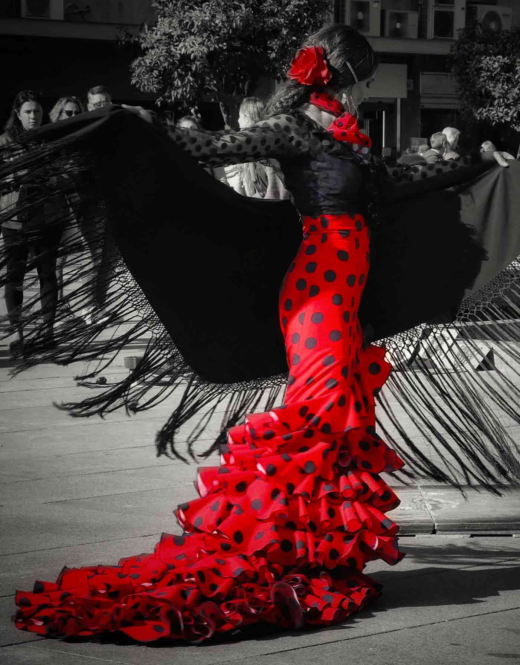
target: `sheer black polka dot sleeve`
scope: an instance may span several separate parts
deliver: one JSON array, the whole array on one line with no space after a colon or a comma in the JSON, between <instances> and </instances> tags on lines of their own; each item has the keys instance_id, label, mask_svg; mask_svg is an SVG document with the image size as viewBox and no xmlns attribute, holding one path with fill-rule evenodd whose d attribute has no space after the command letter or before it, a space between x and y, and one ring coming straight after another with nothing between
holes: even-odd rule
<instances>
[{"instance_id":1,"label":"sheer black polka dot sleeve","mask_svg":"<svg viewBox=\"0 0 520 665\"><path fill-rule=\"evenodd\" d=\"M181 147L199 161L210 166L220 166L257 160L265 157L280 158L306 154L309 150L312 138L308 129L298 122L296 118L290 115L277 115L260 122L249 128L238 131L225 131L212 132L200 130L174 129L169 130L170 137Z\"/></svg>"},{"instance_id":2,"label":"sheer black polka dot sleeve","mask_svg":"<svg viewBox=\"0 0 520 665\"><path fill-rule=\"evenodd\" d=\"M411 182L421 180L448 173L454 170L470 166L480 162L481 160L479 153L472 154L462 157L456 160L442 161L432 164L408 166L404 165L398 165L386 166L387 174L388 178L395 184L402 182Z\"/></svg>"},{"instance_id":3,"label":"sheer black polka dot sleeve","mask_svg":"<svg viewBox=\"0 0 520 665\"><path fill-rule=\"evenodd\" d=\"M486 153L471 153L459 159L418 166L392 165L380 165L376 172L376 179L380 202L387 203L412 195L417 195L439 187L450 187L464 177L465 169L469 176L475 175L475 166L480 165L485 170L496 163L492 155L490 159L482 156Z\"/></svg>"}]
</instances>

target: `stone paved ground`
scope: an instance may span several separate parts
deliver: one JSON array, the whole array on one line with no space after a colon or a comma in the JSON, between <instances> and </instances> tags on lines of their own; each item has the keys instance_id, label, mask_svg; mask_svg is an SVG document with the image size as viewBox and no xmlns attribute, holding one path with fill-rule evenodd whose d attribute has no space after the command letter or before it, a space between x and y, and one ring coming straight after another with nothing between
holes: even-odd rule
<instances>
[{"instance_id":1,"label":"stone paved ground","mask_svg":"<svg viewBox=\"0 0 520 665\"><path fill-rule=\"evenodd\" d=\"M48 641L15 630L10 623L15 588L30 589L35 578L54 580L63 565L75 566L97 563L115 563L123 556L151 550L163 531L178 532L172 513L177 503L196 497L192 482L196 466L154 455L153 435L166 418L175 399L131 418L117 411L103 419L74 419L51 404L84 396L89 390L75 385L72 377L85 370L84 364L63 368L44 364L12 379L5 342L0 347L0 585L1 663L61 664L114 663L186 663L194 658L201 663L252 663L254 657L267 665L318 660L341 662L385 663L490 663L520 658L520 569L518 564L520 499L514 491L501 498L471 492L467 501L455 491L424 484L398 489L403 501L392 516L402 527L401 545L409 556L394 570L375 562L368 570L385 584L385 594L379 605L339 627L302 634L252 635L243 640L203 646L148 647L117 643L67 643ZM125 374L123 355L139 355L139 345L127 350L106 373L109 380ZM204 434L208 443L214 429Z\"/></svg>"},{"instance_id":2,"label":"stone paved ground","mask_svg":"<svg viewBox=\"0 0 520 665\"><path fill-rule=\"evenodd\" d=\"M6 596L0 606L3 626L0 662L6 665L87 665L91 663L129 665L169 665L173 662L178 665L231 663L235 665L278 665L324 663L330 664L361 663L365 665L401 665L408 662L417 665L444 665L448 663L493 665L520 658L520 538L475 538L433 536L402 538L401 545L407 556L396 570L373 563L369 571L384 584L384 595L377 604L341 625L305 633L285 632L276 634L254 633L240 639L236 637L201 645L171 645L155 646L137 645L119 640L64 642L45 640L15 630L9 623L13 597ZM118 555L150 546L154 538L103 544L75 548L59 547L54 550L54 571L65 561L76 564L94 560L115 561ZM33 571L45 568L35 560Z\"/></svg>"}]
</instances>

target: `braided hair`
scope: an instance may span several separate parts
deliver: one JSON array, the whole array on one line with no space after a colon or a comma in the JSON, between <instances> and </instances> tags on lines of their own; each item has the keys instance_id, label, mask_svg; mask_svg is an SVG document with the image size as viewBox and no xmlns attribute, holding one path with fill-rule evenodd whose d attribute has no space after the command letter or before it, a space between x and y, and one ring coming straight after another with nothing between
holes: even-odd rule
<instances>
[{"instance_id":1,"label":"braided hair","mask_svg":"<svg viewBox=\"0 0 520 665\"><path fill-rule=\"evenodd\" d=\"M324 49L326 59L332 74L332 78L326 89L332 93L341 91L355 84L356 81L347 62L354 71L358 81L362 81L371 77L377 68L378 62L375 54L366 38L350 26L339 24L324 27L305 41L301 48L312 46L318 46ZM293 79L288 79L281 85L268 102L264 115L266 117L282 113L287 113L308 102L312 93L324 90L322 86L306 86Z\"/></svg>"}]
</instances>

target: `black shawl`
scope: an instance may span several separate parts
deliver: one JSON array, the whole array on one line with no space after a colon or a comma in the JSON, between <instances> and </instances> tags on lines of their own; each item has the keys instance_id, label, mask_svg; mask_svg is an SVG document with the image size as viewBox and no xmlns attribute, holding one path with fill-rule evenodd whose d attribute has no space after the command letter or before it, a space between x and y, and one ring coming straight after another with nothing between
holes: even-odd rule
<instances>
[{"instance_id":1,"label":"black shawl","mask_svg":"<svg viewBox=\"0 0 520 665\"><path fill-rule=\"evenodd\" d=\"M35 332L29 337L26 365L44 357L62 363L114 354L148 330L153 338L129 379L69 408L79 416L105 412L123 405L131 410L148 408L181 384L187 385L183 399L159 436L159 450L174 449L173 435L186 420L215 400L231 399L222 424L231 425L257 404L260 390L270 389L271 403L278 394L286 369L283 339L278 324L278 295L283 277L297 250L302 227L292 203L246 199L214 179L160 131L129 112L113 107L40 129L24 138L22 155L6 155L1 172L3 187L40 186L34 207L44 200L68 200L60 219L41 217L40 227L76 218L87 201L97 201L94 228L112 266L110 270L121 288L107 301L108 320L87 331L74 323L63 327L55 350ZM428 436L441 443L466 473L468 458L473 468L467 477L486 485L519 472L516 457L506 433L496 436L495 421L481 411L490 394L502 409L509 396L520 396L511 380L482 391L486 384L468 365L450 373L450 386L439 384L438 368L426 362L417 370L406 366L417 356L418 344L428 344L439 331L473 340L475 327L485 328L497 344L504 342L501 329L490 322L507 318L507 338L516 330L518 267L515 260L520 253L520 164L502 168L486 163L465 167L422 180L386 187L372 238L372 263L360 314L367 336L386 345L397 365L392 388ZM450 469L424 459L404 430L398 447L415 469L444 481L451 480ZM76 256L74 279L100 268L87 260L85 246L76 240L73 247L64 242L58 251ZM81 287L66 297L73 311L85 306L89 296ZM450 440L429 423L433 416L449 424ZM465 418L484 441L467 443ZM117 320L134 323L120 332L102 336ZM443 420L433 393L454 413ZM470 395L463 405L456 405L450 390ZM480 458L490 461L494 469L487 471ZM159 385L163 387L151 397L145 393ZM453 439L464 452L453 454Z\"/></svg>"}]
</instances>

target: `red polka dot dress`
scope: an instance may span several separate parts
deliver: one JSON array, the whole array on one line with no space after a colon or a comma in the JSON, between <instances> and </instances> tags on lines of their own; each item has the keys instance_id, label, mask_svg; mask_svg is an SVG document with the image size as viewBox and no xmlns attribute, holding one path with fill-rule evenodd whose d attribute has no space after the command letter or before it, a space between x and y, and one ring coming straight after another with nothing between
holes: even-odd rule
<instances>
[{"instance_id":1,"label":"red polka dot dress","mask_svg":"<svg viewBox=\"0 0 520 665\"><path fill-rule=\"evenodd\" d=\"M303 217L303 241L281 289L280 320L286 343L289 378L284 404L266 413L250 414L243 425L231 429L218 466L200 468L196 481L199 498L179 506L176 515L184 535L164 535L153 552L121 560L118 565L64 569L56 583L37 582L33 592L17 592L17 626L45 636L88 636L119 631L144 643L161 639L203 640L218 632L230 632L260 622L293 629L340 623L379 595L379 585L362 572L368 561L379 559L393 565L401 559L396 542L397 527L385 514L400 502L379 473L399 469L403 463L375 432L375 397L391 371L382 348L364 345L358 310L370 266L369 228L355 201L361 183L352 150L296 115L275 117L250 129L233 134L194 132L188 149L208 164L231 163L239 157L273 156L281 160L288 186ZM175 140L184 143L186 134L176 133Z\"/></svg>"}]
</instances>

